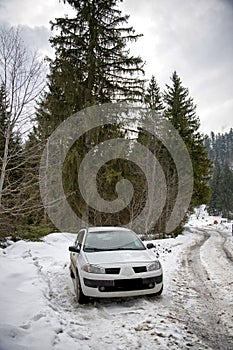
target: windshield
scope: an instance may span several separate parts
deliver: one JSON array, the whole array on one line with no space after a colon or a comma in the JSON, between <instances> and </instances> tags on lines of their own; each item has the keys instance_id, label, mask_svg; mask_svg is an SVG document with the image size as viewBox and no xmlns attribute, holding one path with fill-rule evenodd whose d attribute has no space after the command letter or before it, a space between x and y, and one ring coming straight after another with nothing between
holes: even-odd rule
<instances>
[{"instance_id":1,"label":"windshield","mask_svg":"<svg viewBox=\"0 0 233 350\"><path fill-rule=\"evenodd\" d=\"M106 251L121 250L144 250L146 249L141 240L137 236L134 232L126 230L125 231L109 231L93 232L89 232L86 237L83 250L86 252Z\"/></svg>"}]
</instances>

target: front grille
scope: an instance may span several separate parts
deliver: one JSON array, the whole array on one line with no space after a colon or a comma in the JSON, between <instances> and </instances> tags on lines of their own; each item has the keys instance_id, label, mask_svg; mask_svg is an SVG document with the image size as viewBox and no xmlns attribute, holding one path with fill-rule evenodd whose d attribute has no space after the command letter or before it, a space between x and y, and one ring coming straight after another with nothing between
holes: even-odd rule
<instances>
[{"instance_id":1,"label":"front grille","mask_svg":"<svg viewBox=\"0 0 233 350\"><path fill-rule=\"evenodd\" d=\"M120 268L105 268L105 273L108 274L119 274L120 272Z\"/></svg>"},{"instance_id":2,"label":"front grille","mask_svg":"<svg viewBox=\"0 0 233 350\"><path fill-rule=\"evenodd\" d=\"M154 285L162 282L162 275L158 276L145 278L125 279L113 280L93 280L84 278L84 284L89 287L93 288L97 288L102 292L124 291L141 290L150 289L154 287Z\"/></svg>"},{"instance_id":3,"label":"front grille","mask_svg":"<svg viewBox=\"0 0 233 350\"><path fill-rule=\"evenodd\" d=\"M154 282L152 279L149 283L146 281L148 283L144 283L144 280L139 278L138 279L124 280L126 279L119 280L115 280L113 286L105 286L104 289L99 288L100 291L108 292L125 291L141 290L150 289L154 287Z\"/></svg>"},{"instance_id":4,"label":"front grille","mask_svg":"<svg viewBox=\"0 0 233 350\"><path fill-rule=\"evenodd\" d=\"M133 267L134 272L137 273L146 272L147 270L146 266L136 266L138 267Z\"/></svg>"}]
</instances>

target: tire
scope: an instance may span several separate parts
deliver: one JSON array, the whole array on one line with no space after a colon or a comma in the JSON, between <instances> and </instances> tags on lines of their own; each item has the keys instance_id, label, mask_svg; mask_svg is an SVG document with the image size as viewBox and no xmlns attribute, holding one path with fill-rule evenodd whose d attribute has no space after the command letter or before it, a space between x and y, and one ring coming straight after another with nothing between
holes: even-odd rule
<instances>
[{"instance_id":1,"label":"tire","mask_svg":"<svg viewBox=\"0 0 233 350\"><path fill-rule=\"evenodd\" d=\"M75 276L70 266L70 277L73 279L71 280L75 279Z\"/></svg>"},{"instance_id":2,"label":"tire","mask_svg":"<svg viewBox=\"0 0 233 350\"><path fill-rule=\"evenodd\" d=\"M89 298L83 294L83 292L81 286L80 280L78 274L77 272L77 274L74 281L74 285L76 300L79 304L84 304L88 302Z\"/></svg>"}]
</instances>

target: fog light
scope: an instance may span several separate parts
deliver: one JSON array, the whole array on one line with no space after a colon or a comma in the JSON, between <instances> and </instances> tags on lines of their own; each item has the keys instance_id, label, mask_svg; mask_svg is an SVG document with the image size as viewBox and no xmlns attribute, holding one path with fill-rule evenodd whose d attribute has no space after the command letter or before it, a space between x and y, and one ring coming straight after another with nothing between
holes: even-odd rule
<instances>
[{"instance_id":1,"label":"fog light","mask_svg":"<svg viewBox=\"0 0 233 350\"><path fill-rule=\"evenodd\" d=\"M103 286L102 285L99 289L101 290L99 291L103 291L101 292L105 291L105 287Z\"/></svg>"},{"instance_id":2,"label":"fog light","mask_svg":"<svg viewBox=\"0 0 233 350\"><path fill-rule=\"evenodd\" d=\"M154 283L150 283L149 286L149 288L153 288L154 287Z\"/></svg>"}]
</instances>

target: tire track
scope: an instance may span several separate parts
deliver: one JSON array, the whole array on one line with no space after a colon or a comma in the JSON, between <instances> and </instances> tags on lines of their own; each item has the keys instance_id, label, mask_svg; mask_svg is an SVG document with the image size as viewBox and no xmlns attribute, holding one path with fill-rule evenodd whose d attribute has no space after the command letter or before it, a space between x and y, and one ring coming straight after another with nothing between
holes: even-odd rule
<instances>
[{"instance_id":1,"label":"tire track","mask_svg":"<svg viewBox=\"0 0 233 350\"><path fill-rule=\"evenodd\" d=\"M221 231L219 230L217 230L217 231L223 239L224 240L222 244L222 248L225 254L227 259L231 262L233 263L233 256L232 254L227 247L226 244L229 237L230 236L228 236Z\"/></svg>"},{"instance_id":2,"label":"tire track","mask_svg":"<svg viewBox=\"0 0 233 350\"><path fill-rule=\"evenodd\" d=\"M192 246L188 251L182 262L180 271L177 277L178 282L177 285L178 289L177 303L179 306L179 312L182 312L181 308L185 309L188 328L198 336L207 347L210 347L215 350L233 350L233 339L229 332L229 330L223 322L220 316L223 311L221 302L219 304L219 294L215 293L216 285L203 265L200 256L200 250L203 245L208 243L209 235L211 234L204 230L197 229L198 233L203 233L203 239L198 243Z\"/></svg>"}]
</instances>

